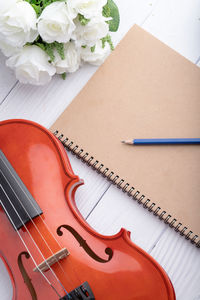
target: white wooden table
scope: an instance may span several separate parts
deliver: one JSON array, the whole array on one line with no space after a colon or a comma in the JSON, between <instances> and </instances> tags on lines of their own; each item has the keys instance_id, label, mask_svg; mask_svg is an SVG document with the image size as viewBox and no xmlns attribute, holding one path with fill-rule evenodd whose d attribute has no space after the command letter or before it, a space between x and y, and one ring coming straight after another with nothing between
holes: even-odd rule
<instances>
[{"instance_id":1,"label":"white wooden table","mask_svg":"<svg viewBox=\"0 0 200 300\"><path fill-rule=\"evenodd\" d=\"M200 300L200 250L194 246L166 225L103 178L69 153L70 160L75 173L85 180L85 185L79 188L76 195L77 206L87 221L94 229L103 234L108 235L116 233L123 227L131 231L133 241L153 256L159 262L169 275L175 288L176 295L178 300ZM200 65L200 0L116 0L121 14L121 23L119 31L112 36L115 46L135 22L194 63ZM68 76L65 81L55 77L48 86L42 87L25 86L18 83L11 71L5 67L5 59L0 53L0 120L15 118L20 118L32 120L49 127L70 103L96 70L93 66L84 66L76 73ZM12 287L0 263L0 300L11 300Z\"/></svg>"}]
</instances>

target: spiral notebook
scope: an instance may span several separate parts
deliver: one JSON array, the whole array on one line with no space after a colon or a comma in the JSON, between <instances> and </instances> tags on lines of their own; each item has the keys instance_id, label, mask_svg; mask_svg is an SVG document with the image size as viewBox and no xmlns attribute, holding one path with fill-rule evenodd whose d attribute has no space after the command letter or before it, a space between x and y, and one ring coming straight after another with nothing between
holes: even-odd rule
<instances>
[{"instance_id":1,"label":"spiral notebook","mask_svg":"<svg viewBox=\"0 0 200 300\"><path fill-rule=\"evenodd\" d=\"M135 138L200 138L200 72L199 68L135 24L114 51L58 119L51 128L67 148L74 152L80 158L105 176L125 192L167 223L172 227L200 247L200 146L191 145L139 146L123 145L120 140Z\"/></svg>"}]
</instances>

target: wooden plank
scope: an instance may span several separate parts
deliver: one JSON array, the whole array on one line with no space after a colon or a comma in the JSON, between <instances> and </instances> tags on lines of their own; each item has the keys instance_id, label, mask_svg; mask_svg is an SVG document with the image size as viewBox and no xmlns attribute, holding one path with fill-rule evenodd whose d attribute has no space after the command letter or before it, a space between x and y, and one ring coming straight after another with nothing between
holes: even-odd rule
<instances>
[{"instance_id":1,"label":"wooden plank","mask_svg":"<svg viewBox=\"0 0 200 300\"><path fill-rule=\"evenodd\" d=\"M159 262L169 275L172 282L174 284L177 300L195 300L200 299L200 250L193 245L183 237L178 234L173 230L168 227L154 248L150 252L153 257Z\"/></svg>"},{"instance_id":2,"label":"wooden plank","mask_svg":"<svg viewBox=\"0 0 200 300\"><path fill-rule=\"evenodd\" d=\"M110 187L110 183L91 168L90 168L84 163L78 159L70 152L68 152L68 154L74 173L79 176L79 178L84 180L84 185L80 186L77 190L75 195L75 199L78 210L80 211L83 217L87 219L88 214L90 214L90 213L108 188Z\"/></svg>"},{"instance_id":3,"label":"wooden plank","mask_svg":"<svg viewBox=\"0 0 200 300\"><path fill-rule=\"evenodd\" d=\"M1 104L9 93L12 88L16 86L17 81L11 69L7 68L5 64L5 61L6 59L0 51L0 107L1 105Z\"/></svg>"},{"instance_id":4,"label":"wooden plank","mask_svg":"<svg viewBox=\"0 0 200 300\"><path fill-rule=\"evenodd\" d=\"M10 279L6 268L2 259L0 257L0 299L3 300L10 300L12 299L13 293L12 283Z\"/></svg>"},{"instance_id":5,"label":"wooden plank","mask_svg":"<svg viewBox=\"0 0 200 300\"><path fill-rule=\"evenodd\" d=\"M190 1L186 0L162 0L157 3L155 8L147 20L144 22L143 27L145 29L175 50L196 64L196 60L199 58L200 52L200 10L200 0L194 0Z\"/></svg>"},{"instance_id":6,"label":"wooden plank","mask_svg":"<svg viewBox=\"0 0 200 300\"><path fill-rule=\"evenodd\" d=\"M92 212L88 218L87 221L95 230L102 234L107 235L112 235L120 231L122 227L130 231L132 241L144 249L144 250L149 251L152 247L152 245L156 244L160 237L162 233L166 228L165 224L157 218L131 197L129 197L121 191L115 186L112 185L109 189L103 196L101 200Z\"/></svg>"}]
</instances>

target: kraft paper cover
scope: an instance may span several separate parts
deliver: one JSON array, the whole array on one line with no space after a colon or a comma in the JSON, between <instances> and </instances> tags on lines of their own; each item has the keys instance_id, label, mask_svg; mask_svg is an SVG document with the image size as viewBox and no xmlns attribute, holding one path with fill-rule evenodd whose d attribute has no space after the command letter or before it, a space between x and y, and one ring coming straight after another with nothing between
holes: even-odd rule
<instances>
[{"instance_id":1,"label":"kraft paper cover","mask_svg":"<svg viewBox=\"0 0 200 300\"><path fill-rule=\"evenodd\" d=\"M137 146L123 145L120 140L136 138L194 138L200 137L200 72L199 68L135 24L105 62L97 71L87 84L53 125L51 131L58 130L62 134L69 139L66 143L72 149L77 145L75 152L88 161L91 165L98 161L94 167L98 168L102 163L101 172L106 171L107 177L111 171L115 173L110 177L113 179L128 191L133 187L132 195L139 191L137 199L141 199L144 204L149 199L147 206L153 208L159 215L164 211L162 217L187 234L191 230L190 238L200 234L200 146L193 145ZM199 242L197 237L194 242ZM73 145L69 144L73 140Z\"/></svg>"}]
</instances>

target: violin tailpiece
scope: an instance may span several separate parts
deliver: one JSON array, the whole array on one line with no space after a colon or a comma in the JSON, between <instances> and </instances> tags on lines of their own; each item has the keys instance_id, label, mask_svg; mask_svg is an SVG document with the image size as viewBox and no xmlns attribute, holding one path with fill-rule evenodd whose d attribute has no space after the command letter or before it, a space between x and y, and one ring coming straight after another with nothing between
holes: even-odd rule
<instances>
[{"instance_id":1,"label":"violin tailpiece","mask_svg":"<svg viewBox=\"0 0 200 300\"><path fill-rule=\"evenodd\" d=\"M67 295L61 298L60 300L69 300L67 299L76 300L95 300L95 298L90 286L89 285L87 281L76 288Z\"/></svg>"}]
</instances>

